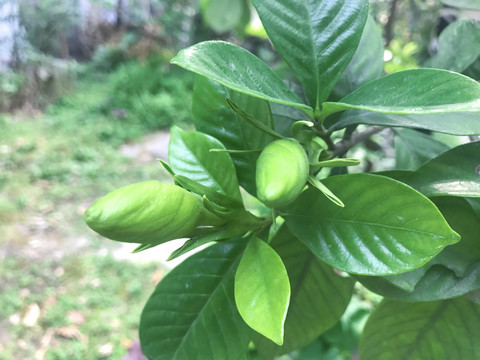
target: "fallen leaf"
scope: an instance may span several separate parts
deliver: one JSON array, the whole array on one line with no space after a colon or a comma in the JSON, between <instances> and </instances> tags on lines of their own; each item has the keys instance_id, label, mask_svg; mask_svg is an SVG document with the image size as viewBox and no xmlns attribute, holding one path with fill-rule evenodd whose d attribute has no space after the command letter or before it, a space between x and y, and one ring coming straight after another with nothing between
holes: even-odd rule
<instances>
[{"instance_id":1,"label":"fallen leaf","mask_svg":"<svg viewBox=\"0 0 480 360\"><path fill-rule=\"evenodd\" d=\"M111 343L106 343L100 347L98 351L100 356L105 357L110 356L113 352L113 344Z\"/></svg>"},{"instance_id":2,"label":"fallen leaf","mask_svg":"<svg viewBox=\"0 0 480 360\"><path fill-rule=\"evenodd\" d=\"M26 310L22 320L23 325L27 327L33 327L37 322L40 316L40 308L38 304L34 303L30 305L29 305Z\"/></svg>"},{"instance_id":3,"label":"fallen leaf","mask_svg":"<svg viewBox=\"0 0 480 360\"><path fill-rule=\"evenodd\" d=\"M84 323L85 321L85 317L82 312L81 312L77 310L72 310L67 313L67 319L71 321L73 324L80 325Z\"/></svg>"},{"instance_id":4,"label":"fallen leaf","mask_svg":"<svg viewBox=\"0 0 480 360\"><path fill-rule=\"evenodd\" d=\"M83 340L84 336L77 327L76 325L70 325L58 328L55 330L56 334L62 337L72 339Z\"/></svg>"}]
</instances>

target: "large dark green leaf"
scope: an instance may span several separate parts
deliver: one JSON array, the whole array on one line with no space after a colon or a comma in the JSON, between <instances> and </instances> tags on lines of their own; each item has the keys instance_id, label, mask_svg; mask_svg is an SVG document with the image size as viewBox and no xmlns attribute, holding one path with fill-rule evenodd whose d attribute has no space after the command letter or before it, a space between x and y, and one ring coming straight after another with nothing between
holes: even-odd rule
<instances>
[{"instance_id":1,"label":"large dark green leaf","mask_svg":"<svg viewBox=\"0 0 480 360\"><path fill-rule=\"evenodd\" d=\"M480 3L476 0L442 0L440 1L446 5L453 7L457 7L461 9L465 9L476 10L480 11Z\"/></svg>"},{"instance_id":2,"label":"large dark green leaf","mask_svg":"<svg viewBox=\"0 0 480 360\"><path fill-rule=\"evenodd\" d=\"M211 136L198 132L188 131L184 131L177 127L172 127L168 155L170 165L176 174L185 176L203 185L215 190L236 200L241 200L238 181L236 175L234 164L229 154L224 152L210 152L210 149L220 149L225 148L221 142Z\"/></svg>"},{"instance_id":3,"label":"large dark green leaf","mask_svg":"<svg viewBox=\"0 0 480 360\"><path fill-rule=\"evenodd\" d=\"M429 160L450 149L446 144L434 139L433 137L411 129L395 129L395 145L396 169L414 170Z\"/></svg>"},{"instance_id":4,"label":"large dark green leaf","mask_svg":"<svg viewBox=\"0 0 480 360\"><path fill-rule=\"evenodd\" d=\"M368 13L368 1L364 0L335 1L325 0L310 0L306 1L284 0L251 0L255 7L270 38L276 49L285 60L305 88L310 105L314 107L327 99L334 85L351 60L359 43Z\"/></svg>"},{"instance_id":5,"label":"large dark green leaf","mask_svg":"<svg viewBox=\"0 0 480 360\"><path fill-rule=\"evenodd\" d=\"M308 344L339 321L349 302L352 294L354 282L349 278L345 278L336 274L331 267L322 262L307 249L289 230L286 226L282 226L274 237L271 243L272 247L281 257L287 270L292 290L291 300L285 324L285 331L284 344L280 347L263 337L257 336L254 341L258 350L266 358L276 356L290 352Z\"/></svg>"},{"instance_id":6,"label":"large dark green leaf","mask_svg":"<svg viewBox=\"0 0 480 360\"><path fill-rule=\"evenodd\" d=\"M306 111L311 111L310 107L302 103L301 99L289 89L277 75L262 61L246 50L235 45L220 41L206 41L182 50L170 62L220 83L229 88L246 94L266 100L280 103L297 107Z\"/></svg>"},{"instance_id":7,"label":"large dark green leaf","mask_svg":"<svg viewBox=\"0 0 480 360\"><path fill-rule=\"evenodd\" d=\"M398 360L402 359L415 360L431 360L476 359L480 357L480 331L480 307L464 298L458 299L424 303L406 303L389 300L384 300L372 314L367 322L360 341L360 358L372 360Z\"/></svg>"},{"instance_id":8,"label":"large dark green leaf","mask_svg":"<svg viewBox=\"0 0 480 360\"><path fill-rule=\"evenodd\" d=\"M189 258L171 272L161 281L148 301L142 313L140 325L140 339L143 351L149 359L162 360L202 360L247 359L247 349L250 338L250 330L240 317L234 301L234 275L245 244L228 242L216 244Z\"/></svg>"},{"instance_id":9,"label":"large dark green leaf","mask_svg":"<svg viewBox=\"0 0 480 360\"><path fill-rule=\"evenodd\" d=\"M445 70L431 69L413 69L394 73L368 83L362 86L337 102L328 102L323 105L322 114L324 118L329 115L336 112L349 109L357 109L383 113L400 114L427 114L447 112L480 112L480 84L466 76Z\"/></svg>"},{"instance_id":10,"label":"large dark green leaf","mask_svg":"<svg viewBox=\"0 0 480 360\"><path fill-rule=\"evenodd\" d=\"M283 344L284 324L290 299L290 284L286 269L279 255L265 242L254 236L249 242L242 257L235 276L235 299L238 310L245 322L255 330L279 345Z\"/></svg>"},{"instance_id":11,"label":"large dark green leaf","mask_svg":"<svg viewBox=\"0 0 480 360\"><path fill-rule=\"evenodd\" d=\"M194 123L197 130L210 135L221 141L227 149L236 150L260 150L273 140L271 136L253 126L236 114L226 102L227 98L231 99L236 105L248 112L250 116L273 129L273 122L268 102L229 89L217 83L197 75L195 82L192 111L194 116ZM231 156L235 164L240 185L252 194L256 194L255 177L256 161L260 152L251 152L247 153L232 153Z\"/></svg>"},{"instance_id":12,"label":"large dark green leaf","mask_svg":"<svg viewBox=\"0 0 480 360\"><path fill-rule=\"evenodd\" d=\"M360 42L354 56L348 66L339 79L334 88L335 95L340 98L345 96L367 82L374 80L381 76L383 69L383 63L384 49L382 36L380 31L372 17L369 16L365 25Z\"/></svg>"},{"instance_id":13,"label":"large dark green leaf","mask_svg":"<svg viewBox=\"0 0 480 360\"><path fill-rule=\"evenodd\" d=\"M456 147L431 160L419 168L408 178L404 180L408 184L427 196L451 196L480 197L480 142L473 142Z\"/></svg>"},{"instance_id":14,"label":"large dark green leaf","mask_svg":"<svg viewBox=\"0 0 480 360\"><path fill-rule=\"evenodd\" d=\"M466 200L461 198L451 197L435 198L435 203L445 217L452 228L460 234L461 241L445 248L442 252L421 268L402 274L383 277L357 277L370 290L387 297L408 301L432 301L459 296L480 288L480 220Z\"/></svg>"},{"instance_id":15,"label":"large dark green leaf","mask_svg":"<svg viewBox=\"0 0 480 360\"><path fill-rule=\"evenodd\" d=\"M321 181L345 203L344 209L332 203L323 195L314 189L307 190L296 200L286 216L286 221L289 228L314 254L327 263L341 270L356 274L383 275L400 273L420 267L434 257L446 246L457 242L460 238L449 226L441 214L432 202L418 192L399 182L382 176L367 174L336 175Z\"/></svg>"},{"instance_id":16,"label":"large dark green leaf","mask_svg":"<svg viewBox=\"0 0 480 360\"><path fill-rule=\"evenodd\" d=\"M444 29L440 35L438 41L438 53L425 64L430 67L450 70L458 72L462 72L470 66L480 55L480 25L474 21L469 19L461 19L454 22Z\"/></svg>"},{"instance_id":17,"label":"large dark green leaf","mask_svg":"<svg viewBox=\"0 0 480 360\"><path fill-rule=\"evenodd\" d=\"M331 124L327 121L331 131L339 130L350 125L364 124L371 125L414 128L430 130L438 132L456 135L475 135L480 134L480 114L476 113L456 113L434 114L412 115L399 115L357 110L348 110L342 114L338 122Z\"/></svg>"}]
</instances>

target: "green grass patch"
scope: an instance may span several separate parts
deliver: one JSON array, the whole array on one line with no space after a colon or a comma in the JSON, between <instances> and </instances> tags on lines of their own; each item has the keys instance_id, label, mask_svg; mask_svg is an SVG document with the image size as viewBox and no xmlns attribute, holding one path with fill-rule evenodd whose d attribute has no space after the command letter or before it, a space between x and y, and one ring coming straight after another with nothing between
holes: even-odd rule
<instances>
[{"instance_id":1,"label":"green grass patch","mask_svg":"<svg viewBox=\"0 0 480 360\"><path fill-rule=\"evenodd\" d=\"M0 318L10 322L7 326L8 331L3 332L3 348L0 348L0 358L7 360L14 359L34 359L37 351L45 351L45 359L101 359L101 347L107 344L111 351L105 358L118 359L126 354L130 344L138 338L138 324L141 311L154 286L152 275L157 271L161 271L156 264L135 264L116 260L110 256L87 255L82 257L68 256L60 261L44 260L32 263L19 258L5 259L0 265L0 276L2 280L0 287ZM23 322L29 309L37 306L40 311L34 324L27 326Z\"/></svg>"}]
</instances>

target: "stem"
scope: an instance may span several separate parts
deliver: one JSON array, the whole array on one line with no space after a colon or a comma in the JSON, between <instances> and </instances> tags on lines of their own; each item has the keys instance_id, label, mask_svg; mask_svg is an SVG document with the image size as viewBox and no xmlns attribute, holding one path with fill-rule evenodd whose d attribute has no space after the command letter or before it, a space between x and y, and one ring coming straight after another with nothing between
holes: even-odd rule
<instances>
[{"instance_id":1,"label":"stem","mask_svg":"<svg viewBox=\"0 0 480 360\"><path fill-rule=\"evenodd\" d=\"M390 4L390 13L386 24L385 25L385 45L388 46L392 40L393 38L393 29L396 16L397 4L400 0L392 0Z\"/></svg>"},{"instance_id":2,"label":"stem","mask_svg":"<svg viewBox=\"0 0 480 360\"><path fill-rule=\"evenodd\" d=\"M360 133L354 135L348 140L345 139L335 144L335 148L333 149L333 153L334 157L341 156L345 154L354 146L364 141L374 134L381 132L385 128L377 126L373 126Z\"/></svg>"},{"instance_id":3,"label":"stem","mask_svg":"<svg viewBox=\"0 0 480 360\"><path fill-rule=\"evenodd\" d=\"M336 150L335 149L335 145L332 140L330 136L330 134L323 125L319 126L318 125L313 128L316 134L323 140L324 140L327 145L329 150L332 151Z\"/></svg>"}]
</instances>

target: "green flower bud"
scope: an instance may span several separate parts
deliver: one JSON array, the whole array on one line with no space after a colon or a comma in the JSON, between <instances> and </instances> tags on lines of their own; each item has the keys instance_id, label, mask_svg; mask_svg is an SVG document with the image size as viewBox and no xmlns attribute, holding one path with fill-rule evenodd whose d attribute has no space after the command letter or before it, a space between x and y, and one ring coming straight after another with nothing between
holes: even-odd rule
<instances>
[{"instance_id":1,"label":"green flower bud","mask_svg":"<svg viewBox=\"0 0 480 360\"><path fill-rule=\"evenodd\" d=\"M297 198L305 186L309 173L309 162L306 153L300 144L296 141L292 139L281 139L273 142L266 146L258 158L256 166L256 177L257 195L260 200L268 206L274 208L280 208L287 205Z\"/></svg>"},{"instance_id":2,"label":"green flower bud","mask_svg":"<svg viewBox=\"0 0 480 360\"><path fill-rule=\"evenodd\" d=\"M157 244L186 236L193 231L198 224L199 219L205 216L201 199L189 192L178 186L157 181L147 181L126 186L113 191L105 196L98 199L87 210L84 215L85 220L88 226L101 235L110 239L124 242Z\"/></svg>"}]
</instances>

